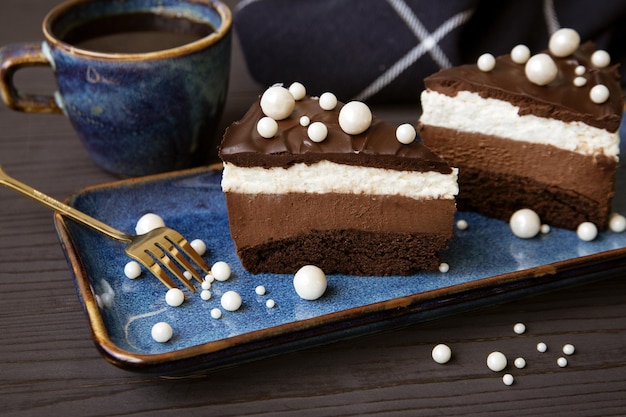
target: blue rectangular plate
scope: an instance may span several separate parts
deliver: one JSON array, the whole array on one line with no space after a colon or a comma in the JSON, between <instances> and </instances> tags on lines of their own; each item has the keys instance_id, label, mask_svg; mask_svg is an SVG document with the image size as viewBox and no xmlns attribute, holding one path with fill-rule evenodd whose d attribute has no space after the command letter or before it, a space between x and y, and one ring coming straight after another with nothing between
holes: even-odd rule
<instances>
[{"instance_id":1,"label":"blue rectangular plate","mask_svg":"<svg viewBox=\"0 0 626 417\"><path fill-rule=\"evenodd\" d=\"M241 267L230 236L225 201L220 185L221 171L204 168L105 184L85 189L70 199L70 205L121 230L132 231L138 219L148 211L161 215L168 226L178 230L190 240L201 239L207 244L206 262L227 261L234 272L228 281L213 283L212 298L207 301L185 288L186 301L179 307L169 307L165 301L166 287L146 272L134 281L125 277L123 269L127 261L123 245L56 215L55 224L75 280L79 296L85 307L96 344L106 359L124 369L167 376L186 376L294 350L416 322L555 288L609 276L626 268L626 233L603 232L592 242L581 241L573 231L553 228L550 233L526 240L514 237L507 223L472 213L457 212L457 219L466 219L470 228L457 231L442 259L450 265L448 273L426 272L407 277L363 277L332 275L328 277L328 289L323 297L315 301L300 300L293 287L293 275L250 274ZM210 310L220 306L220 295L229 290L237 291L244 301L240 310L233 312L224 311L220 319L211 319ZM155 343L150 334L153 324L167 321L175 332L168 343ZM626 200L620 192L624 187L626 172L619 168L614 211L626 213ZM266 286L267 294L261 296L254 293L257 285ZM275 300L275 308L265 307L268 299Z\"/></svg>"}]
</instances>

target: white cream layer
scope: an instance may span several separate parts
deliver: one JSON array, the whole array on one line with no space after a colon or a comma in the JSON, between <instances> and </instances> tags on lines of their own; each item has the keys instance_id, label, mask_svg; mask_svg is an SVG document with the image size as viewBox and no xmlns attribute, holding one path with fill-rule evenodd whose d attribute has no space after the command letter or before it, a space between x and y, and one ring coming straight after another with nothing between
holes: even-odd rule
<instances>
[{"instance_id":1,"label":"white cream layer","mask_svg":"<svg viewBox=\"0 0 626 417\"><path fill-rule=\"evenodd\" d=\"M224 192L252 194L309 193L332 193L386 195L398 195L416 199L452 199L458 194L457 169L448 174L433 172L400 171L377 168L350 166L326 161L322 161L311 165L295 164L289 168L273 167L268 169L259 167L239 167L229 163L224 163L222 186Z\"/></svg>"},{"instance_id":2,"label":"white cream layer","mask_svg":"<svg viewBox=\"0 0 626 417\"><path fill-rule=\"evenodd\" d=\"M454 98L434 91L426 90L421 95L423 113L420 119L421 124L473 133L495 136L520 141L550 145L587 156L600 154L617 159L619 154L619 132L611 132L587 125L579 121L569 122L529 115L519 116L519 108L505 101L489 98L482 98L479 94L467 91L460 91Z\"/></svg>"}]
</instances>

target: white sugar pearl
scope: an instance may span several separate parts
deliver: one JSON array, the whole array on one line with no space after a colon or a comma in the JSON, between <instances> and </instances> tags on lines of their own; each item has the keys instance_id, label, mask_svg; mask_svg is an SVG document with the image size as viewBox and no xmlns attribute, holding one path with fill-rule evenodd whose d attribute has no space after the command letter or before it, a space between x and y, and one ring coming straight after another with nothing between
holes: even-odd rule
<instances>
[{"instance_id":1,"label":"white sugar pearl","mask_svg":"<svg viewBox=\"0 0 626 417\"><path fill-rule=\"evenodd\" d=\"M154 213L147 213L140 218L135 226L135 230L138 235L142 235L147 233L157 228L166 226L164 220L158 215Z\"/></svg>"},{"instance_id":2,"label":"white sugar pearl","mask_svg":"<svg viewBox=\"0 0 626 417\"><path fill-rule=\"evenodd\" d=\"M215 279L213 275L209 273L210 274L205 275L204 280L206 282L210 283L214 282Z\"/></svg>"},{"instance_id":3,"label":"white sugar pearl","mask_svg":"<svg viewBox=\"0 0 626 417\"><path fill-rule=\"evenodd\" d=\"M608 66L610 64L611 60L610 54L607 51L603 50L598 50L593 53L591 57L591 61L594 66L598 68L604 68Z\"/></svg>"},{"instance_id":4,"label":"white sugar pearl","mask_svg":"<svg viewBox=\"0 0 626 417\"><path fill-rule=\"evenodd\" d=\"M618 233L624 232L626 229L626 217L618 213L612 213L609 220L609 227L611 231Z\"/></svg>"},{"instance_id":5,"label":"white sugar pearl","mask_svg":"<svg viewBox=\"0 0 626 417\"><path fill-rule=\"evenodd\" d=\"M610 95L609 89L603 84L598 84L591 88L590 93L590 98L593 102L597 104L601 104L607 101Z\"/></svg>"},{"instance_id":6,"label":"white sugar pearl","mask_svg":"<svg viewBox=\"0 0 626 417\"><path fill-rule=\"evenodd\" d=\"M236 311L241 307L242 303L242 299L240 295L236 292L231 290L224 293L221 298L221 304L224 309L228 311Z\"/></svg>"},{"instance_id":7,"label":"white sugar pearl","mask_svg":"<svg viewBox=\"0 0 626 417\"><path fill-rule=\"evenodd\" d=\"M124 273L126 277L130 279L134 279L138 278L141 274L142 271L139 263L135 261L129 261L124 267Z\"/></svg>"},{"instance_id":8,"label":"white sugar pearl","mask_svg":"<svg viewBox=\"0 0 626 417\"><path fill-rule=\"evenodd\" d=\"M488 53L484 53L479 57L477 61L477 65L480 70L484 72L488 72L492 71L495 67L496 62L495 58L492 54Z\"/></svg>"},{"instance_id":9,"label":"white sugar pearl","mask_svg":"<svg viewBox=\"0 0 626 417\"><path fill-rule=\"evenodd\" d=\"M332 110L336 107L338 102L336 97L333 93L327 92L325 92L320 96L319 101L319 106L324 110Z\"/></svg>"},{"instance_id":10,"label":"white sugar pearl","mask_svg":"<svg viewBox=\"0 0 626 417\"><path fill-rule=\"evenodd\" d=\"M489 369L495 372L499 372L506 368L507 364L507 360L506 356L502 353L497 351L494 351L488 355L487 360L487 365Z\"/></svg>"},{"instance_id":11,"label":"white sugar pearl","mask_svg":"<svg viewBox=\"0 0 626 417\"><path fill-rule=\"evenodd\" d=\"M514 366L519 369L521 369L525 368L526 364L525 358L519 357L514 360Z\"/></svg>"},{"instance_id":12,"label":"white sugar pearl","mask_svg":"<svg viewBox=\"0 0 626 417\"><path fill-rule=\"evenodd\" d=\"M221 310L218 308L213 308L210 313L211 317L215 319L217 319L221 318L222 314Z\"/></svg>"},{"instance_id":13,"label":"white sugar pearl","mask_svg":"<svg viewBox=\"0 0 626 417\"><path fill-rule=\"evenodd\" d=\"M413 143L417 135L415 128L410 124L406 123L401 125L397 127L396 132L396 137L399 142L403 144L408 144Z\"/></svg>"},{"instance_id":14,"label":"white sugar pearl","mask_svg":"<svg viewBox=\"0 0 626 417\"><path fill-rule=\"evenodd\" d=\"M212 285L212 283L211 282L207 280L203 280L201 284L201 288L204 290L208 290L211 289Z\"/></svg>"},{"instance_id":15,"label":"white sugar pearl","mask_svg":"<svg viewBox=\"0 0 626 417\"><path fill-rule=\"evenodd\" d=\"M431 354L432 358L435 362L440 364L444 364L450 361L452 355L451 350L448 345L442 344L437 344L432 350Z\"/></svg>"},{"instance_id":16,"label":"white sugar pearl","mask_svg":"<svg viewBox=\"0 0 626 417\"><path fill-rule=\"evenodd\" d=\"M557 359L557 363L559 367L566 367L568 364L568 362L566 358L564 357L560 357Z\"/></svg>"},{"instance_id":17,"label":"white sugar pearl","mask_svg":"<svg viewBox=\"0 0 626 417\"><path fill-rule=\"evenodd\" d=\"M521 323L516 323L513 328L514 332L517 334L524 334L526 330L526 328L525 324Z\"/></svg>"},{"instance_id":18,"label":"white sugar pearl","mask_svg":"<svg viewBox=\"0 0 626 417\"><path fill-rule=\"evenodd\" d=\"M583 65L579 65L575 68L574 72L576 75L581 76L585 74L586 72L586 67Z\"/></svg>"},{"instance_id":19,"label":"white sugar pearl","mask_svg":"<svg viewBox=\"0 0 626 417\"><path fill-rule=\"evenodd\" d=\"M218 281L225 281L229 279L231 275L231 269L227 262L221 261L217 261L219 262L214 263L211 269L211 275Z\"/></svg>"},{"instance_id":20,"label":"white sugar pearl","mask_svg":"<svg viewBox=\"0 0 626 417\"><path fill-rule=\"evenodd\" d=\"M167 291L167 292L165 296L166 303L171 306L173 307L177 307L181 305L184 301L185 297L183 292L180 289L176 288L172 288Z\"/></svg>"},{"instance_id":21,"label":"white sugar pearl","mask_svg":"<svg viewBox=\"0 0 626 417\"><path fill-rule=\"evenodd\" d=\"M547 350L548 349L546 344L542 342L541 342L536 345L537 352L538 351L542 353L545 353Z\"/></svg>"},{"instance_id":22,"label":"white sugar pearl","mask_svg":"<svg viewBox=\"0 0 626 417\"><path fill-rule=\"evenodd\" d=\"M211 299L212 295L211 291L207 289L204 289L201 293L200 295L202 299L203 300L207 301L207 300Z\"/></svg>"},{"instance_id":23,"label":"white sugar pearl","mask_svg":"<svg viewBox=\"0 0 626 417\"><path fill-rule=\"evenodd\" d=\"M183 276L189 280L190 280L194 277L193 276L191 272L186 270L186 271L183 272Z\"/></svg>"},{"instance_id":24,"label":"white sugar pearl","mask_svg":"<svg viewBox=\"0 0 626 417\"><path fill-rule=\"evenodd\" d=\"M255 293L258 295L265 295L266 293L266 288L262 285L260 285L255 288Z\"/></svg>"},{"instance_id":25,"label":"white sugar pearl","mask_svg":"<svg viewBox=\"0 0 626 417\"><path fill-rule=\"evenodd\" d=\"M551 35L549 42L549 50L554 56L563 57L570 55L577 50L580 44L580 36L575 30L568 28L564 28L558 30Z\"/></svg>"},{"instance_id":26,"label":"white sugar pearl","mask_svg":"<svg viewBox=\"0 0 626 417\"><path fill-rule=\"evenodd\" d=\"M317 143L323 142L326 138L328 134L328 128L324 123L320 122L315 122L310 124L307 130L307 134L310 140Z\"/></svg>"},{"instance_id":27,"label":"white sugar pearl","mask_svg":"<svg viewBox=\"0 0 626 417\"><path fill-rule=\"evenodd\" d=\"M199 239L195 239L190 242L190 245L195 251L197 253L201 256L205 254L207 249L206 243L203 240Z\"/></svg>"},{"instance_id":28,"label":"white sugar pearl","mask_svg":"<svg viewBox=\"0 0 626 417\"><path fill-rule=\"evenodd\" d=\"M344 105L340 111L339 118L339 122L340 126L345 133L352 135L357 135L363 133L370 127L372 119L372 114L370 109L365 103L358 101L353 101Z\"/></svg>"},{"instance_id":29,"label":"white sugar pearl","mask_svg":"<svg viewBox=\"0 0 626 417\"><path fill-rule=\"evenodd\" d=\"M562 349L563 353L567 355L573 355L575 351L575 349L574 345L570 344L565 344Z\"/></svg>"},{"instance_id":30,"label":"white sugar pearl","mask_svg":"<svg viewBox=\"0 0 626 417\"><path fill-rule=\"evenodd\" d=\"M457 221L456 226L459 230L466 230L469 226L467 221L463 219L461 219Z\"/></svg>"},{"instance_id":31,"label":"white sugar pearl","mask_svg":"<svg viewBox=\"0 0 626 417\"><path fill-rule=\"evenodd\" d=\"M304 85L299 82L295 82L290 85L288 89L296 101L302 100L306 95L306 89Z\"/></svg>"},{"instance_id":32,"label":"white sugar pearl","mask_svg":"<svg viewBox=\"0 0 626 417\"><path fill-rule=\"evenodd\" d=\"M173 334L173 329L168 323L164 322L159 322L154 324L151 330L151 335L154 340L160 343L164 343L168 341L172 338Z\"/></svg>"},{"instance_id":33,"label":"white sugar pearl","mask_svg":"<svg viewBox=\"0 0 626 417\"><path fill-rule=\"evenodd\" d=\"M514 382L514 376L508 373L506 374L504 374L502 378L504 384L508 386L512 385Z\"/></svg>"},{"instance_id":34,"label":"white sugar pearl","mask_svg":"<svg viewBox=\"0 0 626 417\"><path fill-rule=\"evenodd\" d=\"M281 86L276 85L267 89L263 94L260 101L260 105L262 110L265 115L275 120L283 120L289 117L292 113L295 107L295 101L294 97L289 90Z\"/></svg>"},{"instance_id":35,"label":"white sugar pearl","mask_svg":"<svg viewBox=\"0 0 626 417\"><path fill-rule=\"evenodd\" d=\"M309 125L311 121L309 117L307 116L301 116L299 120L300 125L304 127L310 126Z\"/></svg>"},{"instance_id":36,"label":"white sugar pearl","mask_svg":"<svg viewBox=\"0 0 626 417\"><path fill-rule=\"evenodd\" d=\"M598 230L594 223L588 222L583 222L578 226L577 231L577 235L579 239L588 242L593 240L598 236Z\"/></svg>"},{"instance_id":37,"label":"white sugar pearl","mask_svg":"<svg viewBox=\"0 0 626 417\"><path fill-rule=\"evenodd\" d=\"M587 84L587 80L585 77L579 76L577 77L575 77L573 81L574 86L578 87L582 87L586 85Z\"/></svg>"},{"instance_id":38,"label":"white sugar pearl","mask_svg":"<svg viewBox=\"0 0 626 417\"><path fill-rule=\"evenodd\" d=\"M260 119L257 123L256 128L259 135L264 138L269 139L273 138L277 134L278 130L278 123L272 118L267 116Z\"/></svg>"},{"instance_id":39,"label":"white sugar pearl","mask_svg":"<svg viewBox=\"0 0 626 417\"><path fill-rule=\"evenodd\" d=\"M535 236L539 233L541 226L541 222L537 213L530 209L520 209L512 215L509 222L511 230L517 237L524 238L531 238Z\"/></svg>"},{"instance_id":40,"label":"white sugar pearl","mask_svg":"<svg viewBox=\"0 0 626 417\"><path fill-rule=\"evenodd\" d=\"M306 265L299 269L294 276L293 283L296 292L302 299L309 300L315 300L321 297L324 293L327 287L327 281L325 273L318 267L313 265Z\"/></svg>"},{"instance_id":41,"label":"white sugar pearl","mask_svg":"<svg viewBox=\"0 0 626 417\"><path fill-rule=\"evenodd\" d=\"M558 73L558 69L554 61L548 54L541 53L530 57L525 66L525 74L529 81L540 86L547 85L555 79Z\"/></svg>"},{"instance_id":42,"label":"white sugar pearl","mask_svg":"<svg viewBox=\"0 0 626 417\"><path fill-rule=\"evenodd\" d=\"M266 302L266 307L269 308L274 308L275 306L275 301L272 299L268 299Z\"/></svg>"},{"instance_id":43,"label":"white sugar pearl","mask_svg":"<svg viewBox=\"0 0 626 417\"><path fill-rule=\"evenodd\" d=\"M439 271L442 273L447 273L449 270L450 269L449 264L445 263L441 263L439 266Z\"/></svg>"},{"instance_id":44,"label":"white sugar pearl","mask_svg":"<svg viewBox=\"0 0 626 417\"><path fill-rule=\"evenodd\" d=\"M530 57L531 52L529 48L525 45L520 44L514 47L511 51L510 56L513 62L520 64L525 64Z\"/></svg>"},{"instance_id":45,"label":"white sugar pearl","mask_svg":"<svg viewBox=\"0 0 626 417\"><path fill-rule=\"evenodd\" d=\"M550 233L551 229L550 225L546 224L542 224L540 230L540 231L542 234L546 234Z\"/></svg>"}]
</instances>

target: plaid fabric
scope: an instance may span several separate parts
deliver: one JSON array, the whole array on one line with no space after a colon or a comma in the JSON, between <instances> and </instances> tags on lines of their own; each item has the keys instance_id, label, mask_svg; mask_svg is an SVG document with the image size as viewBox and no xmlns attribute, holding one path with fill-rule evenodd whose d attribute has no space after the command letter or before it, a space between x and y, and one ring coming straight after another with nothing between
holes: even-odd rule
<instances>
[{"instance_id":1,"label":"plaid fabric","mask_svg":"<svg viewBox=\"0 0 626 417\"><path fill-rule=\"evenodd\" d=\"M473 62L484 52L500 55L507 53L517 44L524 43L535 53L547 48L549 34L562 27L576 28L583 40L594 40L600 48L610 51L613 63L622 62L622 71L626 57L626 1L618 0L358 0L243 0L235 9L235 25L250 72L257 81L265 85L281 82L299 81L306 85L309 93L317 95L331 90L343 101L357 99L372 102L418 102L424 77L442 68Z\"/></svg>"}]
</instances>

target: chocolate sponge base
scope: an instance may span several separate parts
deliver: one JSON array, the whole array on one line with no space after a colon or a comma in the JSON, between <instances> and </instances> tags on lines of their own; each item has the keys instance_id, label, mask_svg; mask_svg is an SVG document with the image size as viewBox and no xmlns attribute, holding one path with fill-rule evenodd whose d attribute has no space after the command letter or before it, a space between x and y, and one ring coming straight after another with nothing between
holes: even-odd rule
<instances>
[{"instance_id":1,"label":"chocolate sponge base","mask_svg":"<svg viewBox=\"0 0 626 417\"><path fill-rule=\"evenodd\" d=\"M328 231L312 231L305 235L270 242L251 247L238 248L238 254L244 267L252 273L260 273L264 272L294 274L302 266L312 264L321 268L326 274L337 273L362 276L410 275L419 270L437 270L441 261L437 252L446 248L450 236L441 234L375 233L355 230L332 230Z\"/></svg>"},{"instance_id":2,"label":"chocolate sponge base","mask_svg":"<svg viewBox=\"0 0 626 417\"><path fill-rule=\"evenodd\" d=\"M459 184L460 192L457 198L457 206L460 211L474 211L492 217L501 219L508 222L512 214L516 211L523 208L532 208L539 216L542 222L558 227L574 230L583 222L589 221L593 223L601 230L606 229L611 209L611 196L600 203L577 193L541 183L528 178L487 171L470 167L459 166Z\"/></svg>"}]
</instances>

